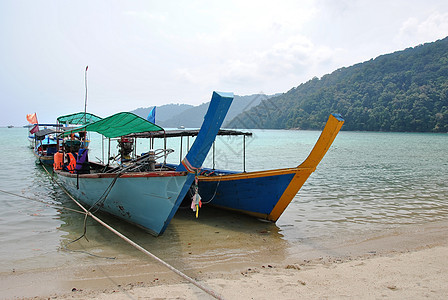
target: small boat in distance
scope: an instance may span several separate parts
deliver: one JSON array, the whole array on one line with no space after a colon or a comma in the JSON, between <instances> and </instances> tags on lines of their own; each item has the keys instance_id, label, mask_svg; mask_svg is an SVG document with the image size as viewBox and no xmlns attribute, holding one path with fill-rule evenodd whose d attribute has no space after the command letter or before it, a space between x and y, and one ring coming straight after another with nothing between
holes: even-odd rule
<instances>
[{"instance_id":1,"label":"small boat in distance","mask_svg":"<svg viewBox=\"0 0 448 300\"><path fill-rule=\"evenodd\" d=\"M116 167L94 162L90 162L84 153L78 153L75 170L69 171L56 167L54 171L58 180L67 191L78 200L94 209L99 209L140 227L157 236L164 232L191 186L195 177L195 170L200 168L213 143L233 99L233 93L222 93L214 92L199 133L190 150L179 165L172 169L162 168L154 169L157 158L166 160L166 156L174 150L168 149L153 150L139 157L129 160ZM66 131L63 136L69 136L79 132L94 131L108 138L120 138L129 134L145 132L164 132L164 129L134 114L122 112L90 124Z\"/></svg>"}]
</instances>

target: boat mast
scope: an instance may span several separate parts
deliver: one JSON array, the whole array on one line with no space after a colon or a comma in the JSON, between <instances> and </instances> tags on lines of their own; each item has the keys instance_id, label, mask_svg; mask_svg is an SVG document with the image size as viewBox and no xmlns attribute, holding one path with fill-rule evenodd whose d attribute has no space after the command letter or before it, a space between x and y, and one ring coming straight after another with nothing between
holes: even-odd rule
<instances>
[{"instance_id":1,"label":"boat mast","mask_svg":"<svg viewBox=\"0 0 448 300\"><path fill-rule=\"evenodd\" d=\"M87 76L88 66L86 66L85 73L85 98L84 115L84 123L86 123L86 114L87 98Z\"/></svg>"}]
</instances>

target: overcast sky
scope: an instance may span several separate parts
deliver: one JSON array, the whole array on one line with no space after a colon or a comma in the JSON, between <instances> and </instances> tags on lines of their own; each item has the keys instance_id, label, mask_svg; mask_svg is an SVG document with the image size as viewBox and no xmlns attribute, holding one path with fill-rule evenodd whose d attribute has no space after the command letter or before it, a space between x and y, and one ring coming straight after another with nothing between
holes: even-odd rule
<instances>
[{"instance_id":1,"label":"overcast sky","mask_svg":"<svg viewBox=\"0 0 448 300\"><path fill-rule=\"evenodd\" d=\"M268 94L285 92L316 76L320 77L342 67L346 67L381 55L443 38L448 36L448 0L434 0L365 0L235 1L72 1L0 0L0 98L2 103L0 125L26 125L25 114L37 112L39 122L53 122L60 115L83 111L85 94L84 77L87 64L88 97L87 110L102 117L118 112L171 103L186 103L196 105L209 101L213 90L232 92L240 96L263 92Z\"/></svg>"}]
</instances>

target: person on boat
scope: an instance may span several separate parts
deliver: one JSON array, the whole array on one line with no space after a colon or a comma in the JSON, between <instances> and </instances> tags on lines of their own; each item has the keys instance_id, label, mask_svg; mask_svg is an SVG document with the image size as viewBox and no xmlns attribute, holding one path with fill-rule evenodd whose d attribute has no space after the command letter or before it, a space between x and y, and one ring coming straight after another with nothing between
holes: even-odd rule
<instances>
[{"instance_id":1,"label":"person on boat","mask_svg":"<svg viewBox=\"0 0 448 300\"><path fill-rule=\"evenodd\" d=\"M81 174L86 174L90 173L90 168L88 160L88 149L82 148L81 148L78 153L76 161L76 165L75 169L76 173Z\"/></svg>"},{"instance_id":2,"label":"person on boat","mask_svg":"<svg viewBox=\"0 0 448 300\"><path fill-rule=\"evenodd\" d=\"M75 173L76 165L76 159L74 155L70 152L67 152L64 159L64 165L63 169L71 173Z\"/></svg>"}]
</instances>

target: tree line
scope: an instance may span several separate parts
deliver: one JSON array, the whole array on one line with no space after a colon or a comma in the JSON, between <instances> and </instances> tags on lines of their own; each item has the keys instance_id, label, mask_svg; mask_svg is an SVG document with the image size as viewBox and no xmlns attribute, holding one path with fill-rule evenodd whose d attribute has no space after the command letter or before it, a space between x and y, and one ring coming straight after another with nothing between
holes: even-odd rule
<instances>
[{"instance_id":1,"label":"tree line","mask_svg":"<svg viewBox=\"0 0 448 300\"><path fill-rule=\"evenodd\" d=\"M278 96L263 101L257 106L239 115L229 123L228 127L242 128L301 129L322 129L330 113L340 113L346 119L343 130L415 132L448 132L448 38L381 56L353 66L339 69L321 78L314 78Z\"/></svg>"}]
</instances>

